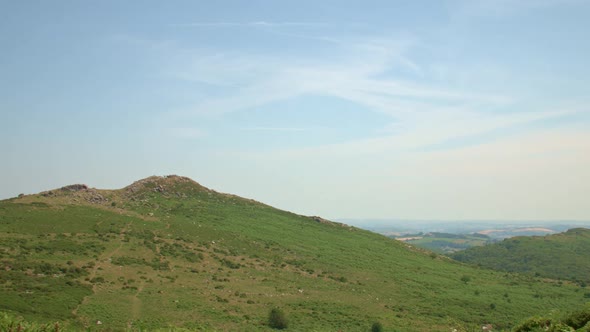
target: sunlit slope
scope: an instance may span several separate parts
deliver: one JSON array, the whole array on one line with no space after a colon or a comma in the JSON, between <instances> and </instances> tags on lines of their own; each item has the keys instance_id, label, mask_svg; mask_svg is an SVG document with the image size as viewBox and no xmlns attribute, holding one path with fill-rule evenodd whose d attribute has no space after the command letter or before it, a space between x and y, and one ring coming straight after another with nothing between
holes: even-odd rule
<instances>
[{"instance_id":1,"label":"sunlit slope","mask_svg":"<svg viewBox=\"0 0 590 332\"><path fill-rule=\"evenodd\" d=\"M476 264L486 267L500 270L523 273L557 279L565 279L578 282L582 285L590 283L590 229L576 228L563 233L544 236L514 237L495 244L476 248L471 248L462 252L455 253L452 257L460 261Z\"/></svg>"},{"instance_id":2,"label":"sunlit slope","mask_svg":"<svg viewBox=\"0 0 590 332\"><path fill-rule=\"evenodd\" d=\"M121 190L98 190L75 186L0 202L0 297L0 310L13 311L30 319L70 321L73 326L90 326L101 329L177 327L210 330L271 330L266 324L269 309L281 307L289 319L289 331L364 331L379 320L387 330L410 331L441 331L455 328L480 329L482 324L491 323L498 328L508 328L524 318L556 309L572 309L583 304L585 292L578 286L489 271L464 265L377 234L314 217L299 216L250 200L209 190L186 178L173 176L145 178Z\"/></svg>"}]
</instances>

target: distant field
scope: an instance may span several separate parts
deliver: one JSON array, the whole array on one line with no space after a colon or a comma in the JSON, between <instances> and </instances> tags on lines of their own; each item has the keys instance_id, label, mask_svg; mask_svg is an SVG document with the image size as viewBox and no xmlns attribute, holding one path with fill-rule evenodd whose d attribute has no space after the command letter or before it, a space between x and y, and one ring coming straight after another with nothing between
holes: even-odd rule
<instances>
[{"instance_id":1,"label":"distant field","mask_svg":"<svg viewBox=\"0 0 590 332\"><path fill-rule=\"evenodd\" d=\"M448 254L476 246L482 246L492 242L491 238L482 234L460 234L438 233L435 232L431 233L411 235L406 235L399 237L393 237L396 239L413 245L419 247L427 249L440 254Z\"/></svg>"}]
</instances>

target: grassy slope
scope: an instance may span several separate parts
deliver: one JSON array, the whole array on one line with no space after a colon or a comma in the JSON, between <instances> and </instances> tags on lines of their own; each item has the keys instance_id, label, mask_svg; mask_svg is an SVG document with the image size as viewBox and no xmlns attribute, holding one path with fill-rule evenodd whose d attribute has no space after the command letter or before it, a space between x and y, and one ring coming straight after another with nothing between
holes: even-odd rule
<instances>
[{"instance_id":1,"label":"grassy slope","mask_svg":"<svg viewBox=\"0 0 590 332\"><path fill-rule=\"evenodd\" d=\"M149 329L170 326L209 330L267 330L266 317L270 308L277 306L285 311L290 321L290 330L305 331L366 331L374 321L381 321L387 330L414 331L477 329L486 322L505 329L528 316L557 309L571 309L585 303L584 292L577 286L474 268L414 248L383 236L343 225L281 211L257 202L208 190L185 178L157 178L153 177L120 190L110 191L85 190L76 192L57 190L51 194L35 195L0 202L0 296L0 309L14 311L29 319L46 320L64 319L80 326L96 327L96 319L103 323L100 328L144 327Z\"/></svg>"},{"instance_id":2,"label":"grassy slope","mask_svg":"<svg viewBox=\"0 0 590 332\"><path fill-rule=\"evenodd\" d=\"M590 283L590 229L576 228L563 233L545 236L521 237L510 238L493 245L469 249L465 251L456 253L452 257L460 261L479 264L485 267L507 271L524 273L543 276L558 279L564 279L576 281L586 284Z\"/></svg>"}]
</instances>

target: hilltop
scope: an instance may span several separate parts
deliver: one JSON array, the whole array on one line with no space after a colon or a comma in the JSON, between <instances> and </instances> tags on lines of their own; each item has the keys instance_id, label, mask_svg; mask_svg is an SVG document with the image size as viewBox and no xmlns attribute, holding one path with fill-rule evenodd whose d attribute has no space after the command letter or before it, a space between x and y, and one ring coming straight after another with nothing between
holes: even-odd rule
<instances>
[{"instance_id":1,"label":"hilltop","mask_svg":"<svg viewBox=\"0 0 590 332\"><path fill-rule=\"evenodd\" d=\"M451 257L462 262L477 264L483 267L512 272L516 272L557 279L565 279L578 282L583 285L590 283L590 229L580 228L574 228L562 233L543 236L522 236L506 239L501 242L480 247L476 247L455 253Z\"/></svg>"},{"instance_id":2,"label":"hilltop","mask_svg":"<svg viewBox=\"0 0 590 332\"><path fill-rule=\"evenodd\" d=\"M59 320L74 328L90 328L102 330L177 328L193 330L271 330L266 321L270 309L277 307L286 313L291 331L367 331L374 322L381 322L386 330L406 331L481 330L481 325L492 324L497 330L510 328L529 316L560 310L573 310L589 300L578 285L476 268L374 233L316 217L309 217L279 210L256 201L211 190L188 178L177 176L145 178L119 190L102 190L79 184L0 202L0 310L18 314L30 320L45 322Z\"/></svg>"}]
</instances>

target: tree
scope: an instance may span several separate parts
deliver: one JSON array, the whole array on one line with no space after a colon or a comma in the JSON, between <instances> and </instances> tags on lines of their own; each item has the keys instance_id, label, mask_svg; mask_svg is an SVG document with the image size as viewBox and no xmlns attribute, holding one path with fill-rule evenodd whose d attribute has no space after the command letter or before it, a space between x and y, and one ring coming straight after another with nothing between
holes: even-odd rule
<instances>
[{"instance_id":1,"label":"tree","mask_svg":"<svg viewBox=\"0 0 590 332\"><path fill-rule=\"evenodd\" d=\"M285 329L288 327L288 323L286 317L284 313L281 309L276 308L272 308L269 314L269 318L268 323L271 328L278 329Z\"/></svg>"}]
</instances>

